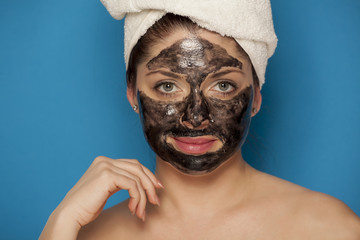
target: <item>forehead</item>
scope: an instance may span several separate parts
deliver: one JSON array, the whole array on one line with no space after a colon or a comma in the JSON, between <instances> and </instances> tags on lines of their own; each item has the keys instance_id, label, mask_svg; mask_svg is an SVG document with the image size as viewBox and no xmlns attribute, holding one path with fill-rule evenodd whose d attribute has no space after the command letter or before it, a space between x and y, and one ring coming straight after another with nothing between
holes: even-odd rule
<instances>
[{"instance_id":1,"label":"forehead","mask_svg":"<svg viewBox=\"0 0 360 240\"><path fill-rule=\"evenodd\" d=\"M223 67L232 67L242 69L242 62L228 54L228 53L223 47L196 36L191 36L178 41L169 47L163 50L155 57L149 61L146 65L149 70L154 70L162 68L166 68L178 73L189 73L195 71L201 71L205 74L204 70L209 73L219 70Z\"/></svg>"},{"instance_id":2,"label":"forehead","mask_svg":"<svg viewBox=\"0 0 360 240\"><path fill-rule=\"evenodd\" d=\"M179 55L184 53L184 48L188 54L194 54L194 57L202 52L208 55L208 57L213 58L219 57L221 55L227 55L238 60L244 64L249 64L250 61L247 55L241 47L237 43L233 38L221 36L221 35L217 33L211 32L205 29L199 29L196 33L188 31L184 29L175 30L165 38L160 40L154 44L150 50L148 57L145 60L145 65L155 58L157 57L168 58L164 52L165 49L169 53L173 53Z\"/></svg>"}]
</instances>

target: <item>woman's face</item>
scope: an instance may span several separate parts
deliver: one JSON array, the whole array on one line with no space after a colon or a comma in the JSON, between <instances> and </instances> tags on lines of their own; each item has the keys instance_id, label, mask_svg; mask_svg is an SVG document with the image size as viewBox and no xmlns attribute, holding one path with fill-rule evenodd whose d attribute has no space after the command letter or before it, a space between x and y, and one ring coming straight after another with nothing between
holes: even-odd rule
<instances>
[{"instance_id":1,"label":"woman's face","mask_svg":"<svg viewBox=\"0 0 360 240\"><path fill-rule=\"evenodd\" d=\"M202 174L214 170L233 155L243 143L246 137L250 123L254 89L251 63L233 39L224 37L206 30L201 30L195 34L182 30L177 30L166 39L158 43L151 49L150 56L138 66L135 95L131 101L138 104L144 132L149 143L160 159L168 162L183 173L192 174Z\"/></svg>"}]
</instances>

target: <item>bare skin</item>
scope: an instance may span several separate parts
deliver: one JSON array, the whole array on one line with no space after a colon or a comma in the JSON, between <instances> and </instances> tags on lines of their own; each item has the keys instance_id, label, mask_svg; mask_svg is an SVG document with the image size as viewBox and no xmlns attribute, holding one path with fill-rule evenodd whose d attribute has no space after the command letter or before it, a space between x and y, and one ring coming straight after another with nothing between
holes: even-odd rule
<instances>
[{"instance_id":1,"label":"bare skin","mask_svg":"<svg viewBox=\"0 0 360 240\"><path fill-rule=\"evenodd\" d=\"M161 207L149 205L147 209L147 218L144 223L129 214L126 201L105 211L97 220L84 228L79 239L120 239L145 239L300 239L347 239L351 240L359 239L360 222L357 216L344 204L340 201L327 195L311 191L291 183L255 170L245 163L229 162L223 165L207 178L197 179L187 178L176 172L167 163L160 164L157 170L163 169L165 173L162 177L172 174L165 183L165 189L159 192ZM224 179L224 172L230 175L237 175L237 177ZM217 189L210 191L209 187ZM240 178L239 172L243 172ZM241 179L244 184L239 183Z\"/></svg>"},{"instance_id":2,"label":"bare skin","mask_svg":"<svg viewBox=\"0 0 360 240\"><path fill-rule=\"evenodd\" d=\"M39 239L202 239L302 239L334 239L360 240L360 219L344 203L330 196L312 191L286 181L255 170L245 162L239 149L231 157L210 173L195 175L183 173L167 162L157 157L156 161L157 165L155 175L135 160L121 159L116 160L103 157L97 158L81 179L67 195L50 217ZM232 39L222 37L217 34L204 30L197 33L200 37L225 48L228 53L243 63L241 75L235 72L226 77L242 82L242 89L252 83L251 63L236 50L236 44ZM137 90L141 90L151 97L157 98L148 82L155 82L164 76L152 75L151 79L145 76L149 71L145 62L138 67ZM184 30L176 30L167 39L155 46L149 60L158 55L160 51L190 34ZM106 201L112 194L121 189L128 190L131 198L109 209L102 211ZM179 80L180 91L176 97L182 99L190 92L184 81ZM261 100L260 90L256 87L252 106L260 110ZM134 89L128 89L128 98L131 105L138 104ZM206 122L198 127L206 128Z\"/></svg>"}]
</instances>

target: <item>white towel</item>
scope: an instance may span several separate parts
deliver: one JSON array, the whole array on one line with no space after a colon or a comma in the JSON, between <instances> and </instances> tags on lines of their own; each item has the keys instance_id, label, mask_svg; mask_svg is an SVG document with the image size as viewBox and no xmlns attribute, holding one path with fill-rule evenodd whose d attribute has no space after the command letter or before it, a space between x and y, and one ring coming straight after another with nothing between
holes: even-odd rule
<instances>
[{"instance_id":1,"label":"white towel","mask_svg":"<svg viewBox=\"0 0 360 240\"><path fill-rule=\"evenodd\" d=\"M233 37L246 52L249 56L252 63L259 78L260 86L265 82L265 72L268 60L273 54L277 45L277 38L274 31L270 1L271 0L167 0L100 0L114 18L119 20L126 16L125 21L124 42L125 48L124 52L126 65L128 65L129 56L132 49L143 34L158 20L167 13L173 13L179 15L186 16L203 28L216 32L224 36Z\"/></svg>"}]
</instances>

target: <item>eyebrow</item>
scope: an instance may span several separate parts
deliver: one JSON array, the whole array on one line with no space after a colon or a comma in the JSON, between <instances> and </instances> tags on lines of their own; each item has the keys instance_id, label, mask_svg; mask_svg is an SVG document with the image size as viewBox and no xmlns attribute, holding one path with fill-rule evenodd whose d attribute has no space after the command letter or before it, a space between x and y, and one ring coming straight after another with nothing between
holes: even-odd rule
<instances>
[{"instance_id":1,"label":"eyebrow","mask_svg":"<svg viewBox=\"0 0 360 240\"><path fill-rule=\"evenodd\" d=\"M234 72L238 72L243 74L243 72L239 70L226 70L218 72L217 72L212 75L211 77L214 78L218 78L230 73Z\"/></svg>"},{"instance_id":2,"label":"eyebrow","mask_svg":"<svg viewBox=\"0 0 360 240\"><path fill-rule=\"evenodd\" d=\"M181 77L177 74L171 72L160 70L156 70L158 71L152 71L146 74L146 76L149 76L150 75L159 73L166 76L177 79L181 79Z\"/></svg>"}]
</instances>

